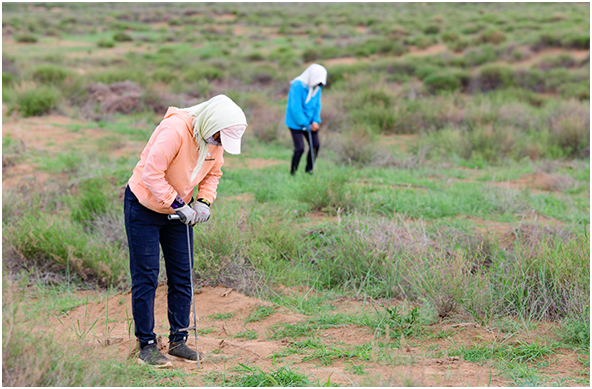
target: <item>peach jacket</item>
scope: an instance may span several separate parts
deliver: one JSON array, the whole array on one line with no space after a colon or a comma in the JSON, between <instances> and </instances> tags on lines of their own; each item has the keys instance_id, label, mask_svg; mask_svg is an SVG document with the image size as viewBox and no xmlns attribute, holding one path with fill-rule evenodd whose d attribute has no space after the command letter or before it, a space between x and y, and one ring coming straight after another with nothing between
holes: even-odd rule
<instances>
[{"instance_id":1,"label":"peach jacket","mask_svg":"<svg viewBox=\"0 0 592 389\"><path fill-rule=\"evenodd\" d=\"M217 194L216 189L222 173L221 168L224 162L222 146L209 145L205 161L194 180L191 180L191 175L196 165L198 152L197 143L193 137L193 126L191 116L186 112L170 106L164 118L155 130L142 153L139 161L134 169L128 184L131 190L142 205L158 213L171 214L175 213L170 206L178 194L187 204L191 199L194 188L198 185L198 193L196 198L204 198L212 203L215 199Z\"/></svg>"}]
</instances>

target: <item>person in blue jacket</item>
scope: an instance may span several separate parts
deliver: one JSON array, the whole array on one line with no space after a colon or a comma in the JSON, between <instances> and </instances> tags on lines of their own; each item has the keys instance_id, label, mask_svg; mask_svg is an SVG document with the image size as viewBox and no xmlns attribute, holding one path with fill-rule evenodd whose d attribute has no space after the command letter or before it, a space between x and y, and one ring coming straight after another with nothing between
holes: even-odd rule
<instances>
[{"instance_id":1,"label":"person in blue jacket","mask_svg":"<svg viewBox=\"0 0 592 389\"><path fill-rule=\"evenodd\" d=\"M319 142L318 133L319 126L321 122L320 116L321 106L321 87L326 85L327 71L324 67L318 64L312 64L299 76L292 80L288 98L285 122L291 132L294 143L294 153L292 159L290 174L294 175L297 170L301 157L304 152L304 138L309 144L309 151L306 168L306 173L312 173L313 166L313 162L311 153L314 151L315 161L320 146ZM312 131L312 146L310 143L308 131Z\"/></svg>"}]
</instances>

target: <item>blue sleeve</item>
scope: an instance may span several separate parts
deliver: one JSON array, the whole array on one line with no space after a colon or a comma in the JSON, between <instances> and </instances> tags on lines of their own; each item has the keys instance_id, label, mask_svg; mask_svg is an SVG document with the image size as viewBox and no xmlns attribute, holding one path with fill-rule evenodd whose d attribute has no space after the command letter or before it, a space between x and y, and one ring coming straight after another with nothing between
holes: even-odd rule
<instances>
[{"instance_id":1,"label":"blue sleeve","mask_svg":"<svg viewBox=\"0 0 592 389\"><path fill-rule=\"evenodd\" d=\"M318 103L316 108L314 117L313 122L320 123L321 123L320 113L321 111L321 90L319 90L317 94L318 96Z\"/></svg>"},{"instance_id":2,"label":"blue sleeve","mask_svg":"<svg viewBox=\"0 0 592 389\"><path fill-rule=\"evenodd\" d=\"M295 122L300 128L305 127L309 124L303 110L304 101L306 100L307 94L302 85L298 80L291 85L288 97L288 109L292 117Z\"/></svg>"}]
</instances>

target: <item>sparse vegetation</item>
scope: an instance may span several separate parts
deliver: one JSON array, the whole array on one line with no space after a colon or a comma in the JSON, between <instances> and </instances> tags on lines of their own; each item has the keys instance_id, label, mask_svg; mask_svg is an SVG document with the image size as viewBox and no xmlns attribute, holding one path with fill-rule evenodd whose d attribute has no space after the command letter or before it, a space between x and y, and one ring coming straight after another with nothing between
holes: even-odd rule
<instances>
[{"instance_id":1,"label":"sparse vegetation","mask_svg":"<svg viewBox=\"0 0 592 389\"><path fill-rule=\"evenodd\" d=\"M354 4L200 3L164 10L160 4L95 3L39 4L5 3L3 7L3 184L3 381L6 386L94 386L177 385L192 386L473 385L471 381L430 381L431 377L388 377L376 373L378 365L400 373L429 360L431 368L454 372L458 363L487 372L476 385L589 385L590 297L589 187L590 111L589 4L440 3ZM112 296L130 288L128 254L120 196L143 147L169 106L187 107L223 92L244 108L249 123L241 156L228 156L210 221L194 229L196 285L204 290L221 284L233 294L216 298L216 310L199 315L198 336L205 337L206 369L199 379L178 369L161 373L136 365L124 355L94 354L109 349L107 342L133 341L133 322L105 311L92 320L76 308L89 305L78 295L89 295L99 304L126 306L125 295ZM313 175L287 174L292 140L283 123L288 83L312 60L328 67L328 85L323 88L321 147ZM58 334L38 328L62 321L61 331L77 341L56 342ZM262 299L230 311L237 292ZM253 345L265 342L275 346L268 355ZM168 336L164 313L161 322L158 335ZM64 325L75 310L78 324ZM99 341L91 356L84 345Z\"/></svg>"}]
</instances>

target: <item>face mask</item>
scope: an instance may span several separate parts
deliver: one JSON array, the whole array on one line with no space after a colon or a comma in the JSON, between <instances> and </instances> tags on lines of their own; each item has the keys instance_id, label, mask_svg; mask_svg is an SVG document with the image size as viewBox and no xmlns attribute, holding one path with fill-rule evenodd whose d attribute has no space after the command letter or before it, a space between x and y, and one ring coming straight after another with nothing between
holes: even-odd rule
<instances>
[{"instance_id":1,"label":"face mask","mask_svg":"<svg viewBox=\"0 0 592 389\"><path fill-rule=\"evenodd\" d=\"M213 136L206 139L205 140L207 143L216 146L222 146L222 143L214 139L214 137Z\"/></svg>"}]
</instances>

